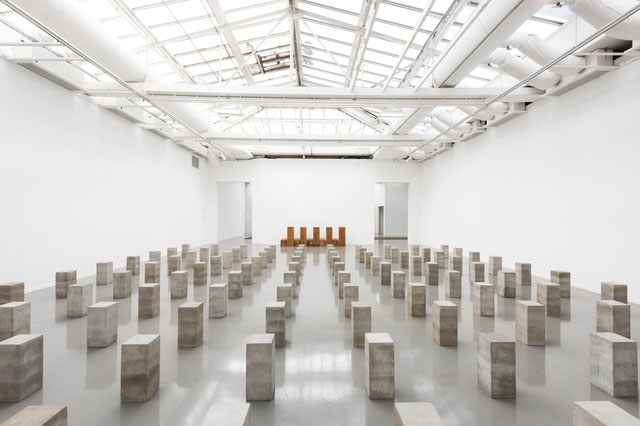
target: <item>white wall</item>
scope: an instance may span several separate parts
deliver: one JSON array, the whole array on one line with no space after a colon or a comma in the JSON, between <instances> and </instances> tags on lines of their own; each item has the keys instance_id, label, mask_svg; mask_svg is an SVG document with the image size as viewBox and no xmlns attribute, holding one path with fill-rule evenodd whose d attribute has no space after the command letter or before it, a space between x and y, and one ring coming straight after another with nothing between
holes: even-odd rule
<instances>
[{"instance_id":1,"label":"white wall","mask_svg":"<svg viewBox=\"0 0 640 426\"><path fill-rule=\"evenodd\" d=\"M637 282L638 241L640 237L640 198L637 193L640 186L640 142L638 126L640 91L640 60L632 64L557 98L525 114L425 163L423 167L423 217L422 242L432 245L444 243L480 251L484 262L491 255L502 255L506 266L512 267L515 260L532 262L533 273L547 278L551 269L560 268L571 271L573 285L598 292L601 280L628 283L630 299L640 302L640 287Z\"/></svg>"},{"instance_id":2,"label":"white wall","mask_svg":"<svg viewBox=\"0 0 640 426\"><path fill-rule=\"evenodd\" d=\"M217 222L217 227L218 231L217 236L218 240L244 236L245 232L245 182L217 182L217 209L218 213Z\"/></svg>"},{"instance_id":3,"label":"white wall","mask_svg":"<svg viewBox=\"0 0 640 426\"><path fill-rule=\"evenodd\" d=\"M245 236L250 236L252 233L252 184L248 181L245 185L245 193L244 216L244 232Z\"/></svg>"},{"instance_id":4,"label":"white wall","mask_svg":"<svg viewBox=\"0 0 640 426\"><path fill-rule=\"evenodd\" d=\"M211 239L211 224L208 219L212 205L209 172L206 162L201 162L201 169L192 168L190 153L87 101L19 66L0 59L0 188L0 255L3 265L0 269L0 282L24 281L27 289L54 284L56 270L76 269L80 276L94 275L96 261L112 260L115 267L124 266L126 255L140 255L146 260L149 250L157 250L187 242L201 244Z\"/></svg>"},{"instance_id":5,"label":"white wall","mask_svg":"<svg viewBox=\"0 0 640 426\"><path fill-rule=\"evenodd\" d=\"M420 166L401 163L386 163L363 160L284 160L256 160L221 163L213 169L213 181L251 181L253 197L253 241L257 243L275 243L286 236L286 226L307 226L310 236L313 226L333 226L336 238L339 226L347 227L347 244L373 244L374 217L371 213L374 205L374 183L382 181L410 182L409 202L410 206L409 231L417 240L420 234L419 211L420 207L419 194Z\"/></svg>"},{"instance_id":6,"label":"white wall","mask_svg":"<svg viewBox=\"0 0 640 426\"><path fill-rule=\"evenodd\" d=\"M401 237L407 237L408 233L408 199L409 189L407 183L402 183L388 182L384 183L385 191L384 232L384 236Z\"/></svg>"}]
</instances>

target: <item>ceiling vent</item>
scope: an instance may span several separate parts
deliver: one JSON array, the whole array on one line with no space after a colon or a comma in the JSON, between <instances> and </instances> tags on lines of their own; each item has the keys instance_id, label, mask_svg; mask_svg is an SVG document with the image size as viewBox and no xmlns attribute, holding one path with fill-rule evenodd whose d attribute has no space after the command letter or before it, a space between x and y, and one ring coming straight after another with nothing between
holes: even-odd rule
<instances>
[{"instance_id":1,"label":"ceiling vent","mask_svg":"<svg viewBox=\"0 0 640 426\"><path fill-rule=\"evenodd\" d=\"M267 54L260 54L256 53L257 64L259 68L261 73L268 73L268 72L289 67L290 61L290 50L284 50L282 51L273 51Z\"/></svg>"}]
</instances>

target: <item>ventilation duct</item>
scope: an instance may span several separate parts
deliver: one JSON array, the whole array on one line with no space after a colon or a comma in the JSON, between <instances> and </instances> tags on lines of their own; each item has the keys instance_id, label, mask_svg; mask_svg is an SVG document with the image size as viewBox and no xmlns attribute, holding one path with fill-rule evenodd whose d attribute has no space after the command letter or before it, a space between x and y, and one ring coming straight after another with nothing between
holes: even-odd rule
<instances>
[{"instance_id":1,"label":"ventilation duct","mask_svg":"<svg viewBox=\"0 0 640 426\"><path fill-rule=\"evenodd\" d=\"M536 72L539 68L537 64L528 58L520 58L505 49L498 49L491 54L488 59L489 63L501 71L514 77L521 80ZM554 86L560 81L560 77L556 74L550 71L545 71L527 83L541 90L547 90Z\"/></svg>"},{"instance_id":2,"label":"ventilation duct","mask_svg":"<svg viewBox=\"0 0 640 426\"><path fill-rule=\"evenodd\" d=\"M479 119L488 121L493 120L503 115L507 112L509 108L507 103L501 102L497 102L490 105L485 109L473 116ZM459 109L467 115L475 113L478 108L466 106L458 106L458 110Z\"/></svg>"},{"instance_id":3,"label":"ventilation duct","mask_svg":"<svg viewBox=\"0 0 640 426\"><path fill-rule=\"evenodd\" d=\"M455 110L447 111L449 110L441 110L436 115L437 119L443 123L448 127L452 127L458 122L466 117L466 114L460 112ZM466 133L471 131L471 125L465 122L457 126L455 129L462 132Z\"/></svg>"},{"instance_id":4,"label":"ventilation duct","mask_svg":"<svg viewBox=\"0 0 640 426\"><path fill-rule=\"evenodd\" d=\"M509 37L506 41L504 47L512 47L516 48L529 58L541 66L543 66L565 53L555 45L544 40L537 35L518 32ZM566 76L575 74L583 70L587 60L583 57L569 56L561 61L558 66L554 66L550 70L562 76Z\"/></svg>"},{"instance_id":5,"label":"ventilation duct","mask_svg":"<svg viewBox=\"0 0 640 426\"><path fill-rule=\"evenodd\" d=\"M571 11L587 22L595 28L600 28L622 15L639 4L636 0L565 0ZM608 31L605 35L624 40L640 40L640 13L636 13Z\"/></svg>"},{"instance_id":6,"label":"ventilation duct","mask_svg":"<svg viewBox=\"0 0 640 426\"><path fill-rule=\"evenodd\" d=\"M444 124L443 122L438 119L433 117L430 117L424 120L424 122L430 125L434 129L435 129L437 133L441 133L445 132L444 136L451 139L456 139L462 137L464 134L464 132L458 129L449 130L449 126Z\"/></svg>"}]
</instances>

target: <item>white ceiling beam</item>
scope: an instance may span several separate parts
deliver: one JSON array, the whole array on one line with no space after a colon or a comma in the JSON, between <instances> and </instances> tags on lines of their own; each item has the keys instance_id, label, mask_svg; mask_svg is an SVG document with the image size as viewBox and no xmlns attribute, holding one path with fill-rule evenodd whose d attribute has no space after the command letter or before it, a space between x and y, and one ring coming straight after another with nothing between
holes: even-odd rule
<instances>
[{"instance_id":1,"label":"white ceiling beam","mask_svg":"<svg viewBox=\"0 0 640 426\"><path fill-rule=\"evenodd\" d=\"M361 40L358 40L361 45L358 51L357 58L355 62L355 66L353 68L353 74L350 80L350 89L353 90L357 81L361 69L362 63L372 31L373 25L376 19L380 4L380 0L372 0L373 4L369 9Z\"/></svg>"}]
</instances>

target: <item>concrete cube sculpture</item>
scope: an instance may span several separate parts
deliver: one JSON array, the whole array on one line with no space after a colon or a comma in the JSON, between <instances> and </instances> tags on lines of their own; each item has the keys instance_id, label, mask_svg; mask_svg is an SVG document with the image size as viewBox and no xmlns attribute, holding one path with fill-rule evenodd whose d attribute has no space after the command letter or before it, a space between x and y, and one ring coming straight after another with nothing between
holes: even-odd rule
<instances>
[{"instance_id":1,"label":"concrete cube sculpture","mask_svg":"<svg viewBox=\"0 0 640 426\"><path fill-rule=\"evenodd\" d=\"M381 262L379 267L380 273L381 286L382 285L390 285L391 283L392 266L390 262Z\"/></svg>"},{"instance_id":2,"label":"concrete cube sculpture","mask_svg":"<svg viewBox=\"0 0 640 426\"><path fill-rule=\"evenodd\" d=\"M228 305L228 284L212 284L209 288L209 318L221 318L226 317L227 313Z\"/></svg>"},{"instance_id":3,"label":"concrete cube sculpture","mask_svg":"<svg viewBox=\"0 0 640 426\"><path fill-rule=\"evenodd\" d=\"M235 247L233 248L232 249L232 256L233 262L234 264L238 264L241 263L242 258L241 255L241 251L239 247Z\"/></svg>"},{"instance_id":4,"label":"concrete cube sculpture","mask_svg":"<svg viewBox=\"0 0 640 426\"><path fill-rule=\"evenodd\" d=\"M188 293L188 272L183 270L179 270L181 271L176 271L171 274L169 282L171 299L182 299L187 297Z\"/></svg>"},{"instance_id":5,"label":"concrete cube sculpture","mask_svg":"<svg viewBox=\"0 0 640 426\"><path fill-rule=\"evenodd\" d=\"M411 258L412 272L412 276L422 276L423 274L423 266L422 257L420 256L414 256L412 257Z\"/></svg>"},{"instance_id":6,"label":"concrete cube sculpture","mask_svg":"<svg viewBox=\"0 0 640 426\"><path fill-rule=\"evenodd\" d=\"M398 264L400 261L400 252L399 248L395 247L392 247L391 250L391 260L392 264Z\"/></svg>"},{"instance_id":7,"label":"concrete cube sculpture","mask_svg":"<svg viewBox=\"0 0 640 426\"><path fill-rule=\"evenodd\" d=\"M610 332L618 334L627 338L630 338L630 305L612 300L598 300L596 303L596 332Z\"/></svg>"},{"instance_id":8,"label":"concrete cube sculpture","mask_svg":"<svg viewBox=\"0 0 640 426\"><path fill-rule=\"evenodd\" d=\"M463 256L463 248L458 248L454 247L452 250L453 255L456 256Z\"/></svg>"},{"instance_id":9,"label":"concrete cube sculpture","mask_svg":"<svg viewBox=\"0 0 640 426\"><path fill-rule=\"evenodd\" d=\"M208 275L209 277L208 268L208 262L195 262L193 266L194 272L194 285L200 286L201 285L208 285Z\"/></svg>"},{"instance_id":10,"label":"concrete cube sculpture","mask_svg":"<svg viewBox=\"0 0 640 426\"><path fill-rule=\"evenodd\" d=\"M275 338L275 348L285 347L286 343L286 325L285 302L274 302L267 305L265 310L266 314L266 334L273 334Z\"/></svg>"},{"instance_id":11,"label":"concrete cube sculpture","mask_svg":"<svg viewBox=\"0 0 640 426\"><path fill-rule=\"evenodd\" d=\"M156 262L160 263L161 261L161 251L157 250L159 251L149 251L149 262Z\"/></svg>"},{"instance_id":12,"label":"concrete cube sculpture","mask_svg":"<svg viewBox=\"0 0 640 426\"><path fill-rule=\"evenodd\" d=\"M516 298L516 273L509 271L499 270L497 277L497 292L499 296L507 298Z\"/></svg>"},{"instance_id":13,"label":"concrete cube sculpture","mask_svg":"<svg viewBox=\"0 0 640 426\"><path fill-rule=\"evenodd\" d=\"M239 248L240 248L240 258L241 260L245 260L249 258L249 246L246 244L241 244Z\"/></svg>"},{"instance_id":14,"label":"concrete cube sculpture","mask_svg":"<svg viewBox=\"0 0 640 426\"><path fill-rule=\"evenodd\" d=\"M449 301L434 301L432 304L433 319L432 324L432 332L434 341L441 346L456 346L458 342L458 309L457 305Z\"/></svg>"},{"instance_id":15,"label":"concrete cube sculpture","mask_svg":"<svg viewBox=\"0 0 640 426\"><path fill-rule=\"evenodd\" d=\"M365 264L365 259L367 250L365 247L361 247L359 251L358 261L362 264Z\"/></svg>"},{"instance_id":16,"label":"concrete cube sculpture","mask_svg":"<svg viewBox=\"0 0 640 426\"><path fill-rule=\"evenodd\" d=\"M472 263L476 262L480 262L480 252L474 251L469 251L468 254L468 268L470 272L472 268Z\"/></svg>"},{"instance_id":17,"label":"concrete cube sculpture","mask_svg":"<svg viewBox=\"0 0 640 426\"><path fill-rule=\"evenodd\" d=\"M269 257L266 251L261 251L258 253L261 260L261 269L266 269L268 266L269 261L268 260ZM301 266L305 264L304 263L302 260L301 265ZM301 256L301 260L305 258Z\"/></svg>"},{"instance_id":18,"label":"concrete cube sculpture","mask_svg":"<svg viewBox=\"0 0 640 426\"><path fill-rule=\"evenodd\" d=\"M113 277L113 299L124 299L130 297L132 293L132 272L127 270L123 272L114 272Z\"/></svg>"},{"instance_id":19,"label":"concrete cube sculpture","mask_svg":"<svg viewBox=\"0 0 640 426\"><path fill-rule=\"evenodd\" d=\"M388 333L365 333L365 383L368 396L372 400L394 399L395 395L395 366L394 343Z\"/></svg>"},{"instance_id":20,"label":"concrete cube sculpture","mask_svg":"<svg viewBox=\"0 0 640 426\"><path fill-rule=\"evenodd\" d=\"M444 279L445 285L445 296L452 298L461 298L461 281L462 273L457 270L449 270L445 271L445 275Z\"/></svg>"},{"instance_id":21,"label":"concrete cube sculpture","mask_svg":"<svg viewBox=\"0 0 640 426\"><path fill-rule=\"evenodd\" d=\"M443 251L441 250L438 250L434 251L434 263L436 263L439 269L445 269L446 265L445 255Z\"/></svg>"},{"instance_id":22,"label":"concrete cube sculpture","mask_svg":"<svg viewBox=\"0 0 640 426\"><path fill-rule=\"evenodd\" d=\"M502 270L502 257L500 256L489 256L489 272L488 270L489 275L496 276L498 275L498 272Z\"/></svg>"},{"instance_id":23,"label":"concrete cube sculpture","mask_svg":"<svg viewBox=\"0 0 640 426\"><path fill-rule=\"evenodd\" d=\"M11 302L20 302L24 301L24 283L20 282L12 282L0 284L0 305Z\"/></svg>"},{"instance_id":24,"label":"concrete cube sculpture","mask_svg":"<svg viewBox=\"0 0 640 426\"><path fill-rule=\"evenodd\" d=\"M618 398L637 398L638 392L637 342L614 333L606 332L590 333L590 356L591 384L612 396Z\"/></svg>"},{"instance_id":25,"label":"concrete cube sculpture","mask_svg":"<svg viewBox=\"0 0 640 426\"><path fill-rule=\"evenodd\" d=\"M401 251L400 254L400 267L403 269L408 269L409 267L409 252L407 251Z\"/></svg>"},{"instance_id":26,"label":"concrete cube sculpture","mask_svg":"<svg viewBox=\"0 0 640 426\"><path fill-rule=\"evenodd\" d=\"M410 252L412 257L415 256L419 256L420 252L420 245L410 245Z\"/></svg>"},{"instance_id":27,"label":"concrete cube sculpture","mask_svg":"<svg viewBox=\"0 0 640 426\"><path fill-rule=\"evenodd\" d=\"M187 253L187 252L191 251L191 244L186 244L186 243L181 245L181 255L184 261L186 259Z\"/></svg>"},{"instance_id":28,"label":"concrete cube sculpture","mask_svg":"<svg viewBox=\"0 0 640 426\"><path fill-rule=\"evenodd\" d=\"M19 334L0 342L0 402L5 403L19 402L42 388L43 382L43 334Z\"/></svg>"},{"instance_id":29,"label":"concrete cube sculpture","mask_svg":"<svg viewBox=\"0 0 640 426\"><path fill-rule=\"evenodd\" d=\"M72 285L77 283L77 274L75 270L70 270L68 271L64 271L56 272L55 276L55 280L56 298L67 298L68 292L68 286Z\"/></svg>"},{"instance_id":30,"label":"concrete cube sculpture","mask_svg":"<svg viewBox=\"0 0 640 426\"><path fill-rule=\"evenodd\" d=\"M293 297L297 299L299 292L299 287L297 284L297 273L294 271L286 271L283 275L283 282L286 284L292 284L293 292L294 292Z\"/></svg>"},{"instance_id":31,"label":"concrete cube sculpture","mask_svg":"<svg viewBox=\"0 0 640 426\"><path fill-rule=\"evenodd\" d=\"M364 347L364 338L366 333L371 333L371 305L365 302L351 301L351 308L352 330L352 343L354 347Z\"/></svg>"},{"instance_id":32,"label":"concrete cube sculpture","mask_svg":"<svg viewBox=\"0 0 640 426\"><path fill-rule=\"evenodd\" d=\"M450 269L462 273L462 267L463 258L464 257L455 255L450 257Z\"/></svg>"},{"instance_id":33,"label":"concrete cube sculpture","mask_svg":"<svg viewBox=\"0 0 640 426\"><path fill-rule=\"evenodd\" d=\"M373 253L374 252L368 251L365 254L365 268L367 269L371 269Z\"/></svg>"},{"instance_id":34,"label":"concrete cube sculpture","mask_svg":"<svg viewBox=\"0 0 640 426\"><path fill-rule=\"evenodd\" d=\"M122 403L147 402L158 391L159 387L160 365L160 335L154 334L148 335L135 335L121 345L121 376L120 399Z\"/></svg>"},{"instance_id":35,"label":"concrete cube sculpture","mask_svg":"<svg viewBox=\"0 0 640 426\"><path fill-rule=\"evenodd\" d=\"M488 396L494 399L516 398L516 359L515 342L510 340L500 333L479 333L477 347L477 370L478 384L481 390L485 392Z\"/></svg>"},{"instance_id":36,"label":"concrete cube sculpture","mask_svg":"<svg viewBox=\"0 0 640 426\"><path fill-rule=\"evenodd\" d=\"M372 276L379 276L380 272L381 257L379 256L372 256L371 259L371 264Z\"/></svg>"},{"instance_id":37,"label":"concrete cube sculpture","mask_svg":"<svg viewBox=\"0 0 640 426\"><path fill-rule=\"evenodd\" d=\"M622 303L628 303L627 298L627 284L622 284L610 282L601 282L601 300L615 300Z\"/></svg>"},{"instance_id":38,"label":"concrete cube sculpture","mask_svg":"<svg viewBox=\"0 0 640 426\"><path fill-rule=\"evenodd\" d=\"M203 302L186 302L178 307L178 348L194 348L200 346L203 340Z\"/></svg>"},{"instance_id":39,"label":"concrete cube sculpture","mask_svg":"<svg viewBox=\"0 0 640 426\"><path fill-rule=\"evenodd\" d=\"M353 301L358 301L359 297L359 288L357 284L345 283L343 286L343 309L345 317L350 318L351 316L351 305Z\"/></svg>"},{"instance_id":40,"label":"concrete cube sculpture","mask_svg":"<svg viewBox=\"0 0 640 426\"><path fill-rule=\"evenodd\" d=\"M140 274L140 256L127 256L126 261L126 270L131 272L133 276L136 276Z\"/></svg>"},{"instance_id":41,"label":"concrete cube sculpture","mask_svg":"<svg viewBox=\"0 0 640 426\"><path fill-rule=\"evenodd\" d=\"M422 249L422 258L423 256L422 264L431 262L431 249L426 247Z\"/></svg>"},{"instance_id":42,"label":"concrete cube sculpture","mask_svg":"<svg viewBox=\"0 0 640 426\"><path fill-rule=\"evenodd\" d=\"M421 283L409 283L407 289L407 302L408 312L410 316L415 317L426 317L426 286Z\"/></svg>"},{"instance_id":43,"label":"concrete cube sculpture","mask_svg":"<svg viewBox=\"0 0 640 426\"><path fill-rule=\"evenodd\" d=\"M80 284L76 284L68 286L67 309L67 318L79 318L87 315L89 305L93 304L93 287L92 283L84 283Z\"/></svg>"},{"instance_id":44,"label":"concrete cube sculpture","mask_svg":"<svg viewBox=\"0 0 640 426\"><path fill-rule=\"evenodd\" d=\"M221 256L217 255L214 255L210 257L210 275L213 276L218 276L222 275L222 260Z\"/></svg>"},{"instance_id":45,"label":"concrete cube sculpture","mask_svg":"<svg viewBox=\"0 0 640 426\"><path fill-rule=\"evenodd\" d=\"M4 426L67 426L67 406L39 405L33 405L25 407L2 424Z\"/></svg>"},{"instance_id":46,"label":"concrete cube sculpture","mask_svg":"<svg viewBox=\"0 0 640 426\"><path fill-rule=\"evenodd\" d=\"M222 255L223 270L224 269L230 269L232 268L233 260L233 256L231 251L224 251Z\"/></svg>"},{"instance_id":47,"label":"concrete cube sculpture","mask_svg":"<svg viewBox=\"0 0 640 426\"><path fill-rule=\"evenodd\" d=\"M145 283L160 283L160 262L146 262L145 265Z\"/></svg>"},{"instance_id":48,"label":"concrete cube sculpture","mask_svg":"<svg viewBox=\"0 0 640 426\"><path fill-rule=\"evenodd\" d=\"M570 272L558 270L552 270L551 273L550 281L559 285L560 287L560 298L570 298L571 290L571 277Z\"/></svg>"},{"instance_id":49,"label":"concrete cube sculpture","mask_svg":"<svg viewBox=\"0 0 640 426\"><path fill-rule=\"evenodd\" d=\"M394 426L445 426L445 424L432 404L424 402L414 402L410 403L394 403Z\"/></svg>"},{"instance_id":50,"label":"concrete cube sculpture","mask_svg":"<svg viewBox=\"0 0 640 426\"><path fill-rule=\"evenodd\" d=\"M546 314L544 305L533 301L524 300L516 302L516 340L528 345L545 345L546 339Z\"/></svg>"},{"instance_id":51,"label":"concrete cube sculpture","mask_svg":"<svg viewBox=\"0 0 640 426\"><path fill-rule=\"evenodd\" d=\"M266 401L273 400L275 392L275 338L274 334L253 334L248 339L246 345L246 401Z\"/></svg>"},{"instance_id":52,"label":"concrete cube sculpture","mask_svg":"<svg viewBox=\"0 0 640 426\"><path fill-rule=\"evenodd\" d=\"M404 271L394 271L390 274L392 275L391 286L391 291L393 298L405 298L405 292L406 276Z\"/></svg>"},{"instance_id":53,"label":"concrete cube sculpture","mask_svg":"<svg viewBox=\"0 0 640 426\"><path fill-rule=\"evenodd\" d=\"M561 316L560 287L558 284L538 282L536 286L537 302L545 305L547 316Z\"/></svg>"},{"instance_id":54,"label":"concrete cube sculpture","mask_svg":"<svg viewBox=\"0 0 640 426\"><path fill-rule=\"evenodd\" d=\"M531 264L529 263L516 262L515 267L516 265L516 284L523 286L530 286L532 282L531 277L532 277L531 268Z\"/></svg>"},{"instance_id":55,"label":"concrete cube sculpture","mask_svg":"<svg viewBox=\"0 0 640 426\"><path fill-rule=\"evenodd\" d=\"M90 348L102 348L107 347L117 341L118 331L118 302L99 302L89 306L88 310L87 327L87 346Z\"/></svg>"},{"instance_id":56,"label":"concrete cube sculpture","mask_svg":"<svg viewBox=\"0 0 640 426\"><path fill-rule=\"evenodd\" d=\"M210 247L208 246L204 246L206 247L201 247L199 250L199 261L202 262L209 262L210 254Z\"/></svg>"},{"instance_id":57,"label":"concrete cube sculpture","mask_svg":"<svg viewBox=\"0 0 640 426\"><path fill-rule=\"evenodd\" d=\"M346 268L346 266L344 262L336 262L334 265L334 270L333 279L334 285L338 285L339 284L338 280L338 276L340 272L344 272Z\"/></svg>"},{"instance_id":58,"label":"concrete cube sculpture","mask_svg":"<svg viewBox=\"0 0 640 426\"><path fill-rule=\"evenodd\" d=\"M217 244L211 244L210 247L210 255L213 256L220 256L220 252L219 245Z\"/></svg>"},{"instance_id":59,"label":"concrete cube sculpture","mask_svg":"<svg viewBox=\"0 0 640 426\"><path fill-rule=\"evenodd\" d=\"M389 261L391 261L391 246L387 244L385 244L383 248L383 256L384 260Z\"/></svg>"},{"instance_id":60,"label":"concrete cube sculpture","mask_svg":"<svg viewBox=\"0 0 640 426\"><path fill-rule=\"evenodd\" d=\"M433 285L437 286L439 278L439 271L438 264L434 262L429 262L424 264L425 268L425 277L427 285Z\"/></svg>"},{"instance_id":61,"label":"concrete cube sculpture","mask_svg":"<svg viewBox=\"0 0 640 426\"><path fill-rule=\"evenodd\" d=\"M182 257L179 255L173 255L167 257L167 272L169 276L174 272L182 269Z\"/></svg>"},{"instance_id":62,"label":"concrete cube sculpture","mask_svg":"<svg viewBox=\"0 0 640 426\"><path fill-rule=\"evenodd\" d=\"M338 294L340 299L342 299L344 294L344 284L346 283L350 283L351 281L351 276L350 272L343 271L339 271L341 272L338 272Z\"/></svg>"},{"instance_id":63,"label":"concrete cube sculpture","mask_svg":"<svg viewBox=\"0 0 640 426\"><path fill-rule=\"evenodd\" d=\"M260 271L260 266L257 267L259 268L255 268L253 262L242 262L241 264L241 268L242 284L246 286L248 285L252 285L253 283L252 278L254 270L256 269Z\"/></svg>"},{"instance_id":64,"label":"concrete cube sculpture","mask_svg":"<svg viewBox=\"0 0 640 426\"><path fill-rule=\"evenodd\" d=\"M261 276L262 271L261 264L262 260L261 260L260 256L254 256L251 258L252 268L252 275L255 276ZM243 277L243 283L244 281L244 275Z\"/></svg>"},{"instance_id":65,"label":"concrete cube sculpture","mask_svg":"<svg viewBox=\"0 0 640 426\"><path fill-rule=\"evenodd\" d=\"M470 283L485 282L485 263L481 262L472 262L469 272Z\"/></svg>"},{"instance_id":66,"label":"concrete cube sculpture","mask_svg":"<svg viewBox=\"0 0 640 426\"><path fill-rule=\"evenodd\" d=\"M186 253L184 263L184 269L193 269L195 264L197 260L196 252L195 250L191 250Z\"/></svg>"},{"instance_id":67,"label":"concrete cube sculpture","mask_svg":"<svg viewBox=\"0 0 640 426\"><path fill-rule=\"evenodd\" d=\"M494 289L492 284L483 282L475 282L473 285L473 310L475 315L486 316L494 316Z\"/></svg>"},{"instance_id":68,"label":"concrete cube sculpture","mask_svg":"<svg viewBox=\"0 0 640 426\"><path fill-rule=\"evenodd\" d=\"M240 271L230 271L228 274L228 295L229 299L237 299L242 297L243 295L242 280L242 276Z\"/></svg>"},{"instance_id":69,"label":"concrete cube sculpture","mask_svg":"<svg viewBox=\"0 0 640 426\"><path fill-rule=\"evenodd\" d=\"M13 337L20 334L30 334L31 330L30 323L31 306L30 302L9 302L0 305L0 341Z\"/></svg>"},{"instance_id":70,"label":"concrete cube sculpture","mask_svg":"<svg viewBox=\"0 0 640 426\"><path fill-rule=\"evenodd\" d=\"M138 318L152 318L160 314L160 283L155 283L153 284L143 284L138 287Z\"/></svg>"},{"instance_id":71,"label":"concrete cube sculpture","mask_svg":"<svg viewBox=\"0 0 640 426\"><path fill-rule=\"evenodd\" d=\"M168 247L166 253L167 253L167 257L171 256L178 255L178 251L177 247Z\"/></svg>"},{"instance_id":72,"label":"concrete cube sculpture","mask_svg":"<svg viewBox=\"0 0 640 426\"><path fill-rule=\"evenodd\" d=\"M609 401L575 401L573 407L573 426L640 426L640 420L621 408Z\"/></svg>"},{"instance_id":73,"label":"concrete cube sculpture","mask_svg":"<svg viewBox=\"0 0 640 426\"><path fill-rule=\"evenodd\" d=\"M96 285L109 285L113 284L113 262L98 262L96 266Z\"/></svg>"},{"instance_id":74,"label":"concrete cube sculpture","mask_svg":"<svg viewBox=\"0 0 640 426\"><path fill-rule=\"evenodd\" d=\"M291 284L282 284L276 286L276 300L279 302L285 302L285 318L290 318L292 315L293 288Z\"/></svg>"}]
</instances>

